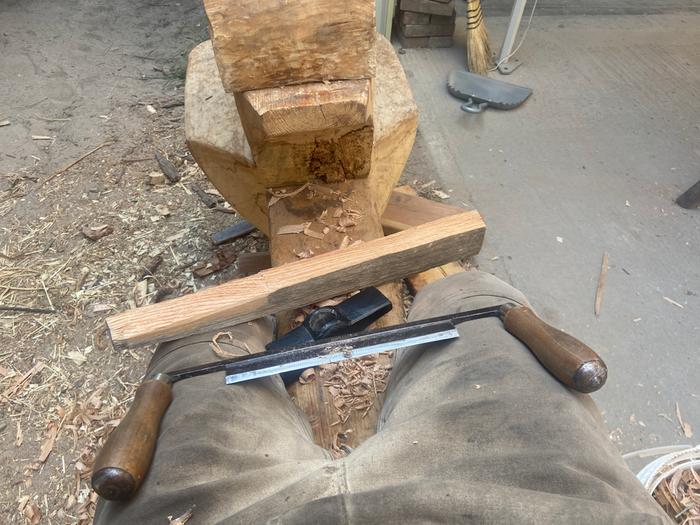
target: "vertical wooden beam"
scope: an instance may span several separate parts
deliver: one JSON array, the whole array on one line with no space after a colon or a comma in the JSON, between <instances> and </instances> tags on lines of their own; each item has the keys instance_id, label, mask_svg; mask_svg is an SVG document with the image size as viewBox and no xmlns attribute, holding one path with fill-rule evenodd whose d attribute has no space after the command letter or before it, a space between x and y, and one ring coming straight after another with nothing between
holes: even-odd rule
<instances>
[{"instance_id":1,"label":"vertical wooden beam","mask_svg":"<svg viewBox=\"0 0 700 525\"><path fill-rule=\"evenodd\" d=\"M376 238L383 236L381 221L373 205L368 181L361 179L333 184L315 185L290 197L275 202L269 209L270 227L270 247L273 266L339 249L343 246ZM325 448L332 448L337 433L345 429L352 429L346 444L353 448L375 433L382 397L378 396L372 408L365 414L353 410L348 421L341 426L335 425L339 418L333 403L333 397L317 371L316 380L306 384L296 383L290 387L290 393L309 418L316 442ZM404 321L403 300L399 283L389 283L379 288L392 301L393 309L378 322L377 327L396 324ZM277 317L281 333L288 331L299 312L288 312ZM293 230L300 225L306 225L306 233L280 233ZM392 360L386 355L381 355L380 363L388 366Z\"/></svg>"}]
</instances>

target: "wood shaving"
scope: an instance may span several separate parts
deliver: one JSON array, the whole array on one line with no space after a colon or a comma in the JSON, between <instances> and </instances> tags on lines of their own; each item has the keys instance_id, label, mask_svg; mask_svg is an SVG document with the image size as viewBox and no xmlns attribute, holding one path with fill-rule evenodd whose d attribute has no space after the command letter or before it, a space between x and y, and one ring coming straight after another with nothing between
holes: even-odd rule
<instances>
[{"instance_id":1,"label":"wood shaving","mask_svg":"<svg viewBox=\"0 0 700 525\"><path fill-rule=\"evenodd\" d=\"M87 238L92 241L96 241L108 235L112 234L114 230L111 226L107 225L91 226L86 225L81 228L81 233Z\"/></svg>"},{"instance_id":2,"label":"wood shaving","mask_svg":"<svg viewBox=\"0 0 700 525\"><path fill-rule=\"evenodd\" d=\"M311 249L307 249L299 251L296 250L296 249L292 251L294 252L295 256L301 259L311 258L314 254L314 253Z\"/></svg>"},{"instance_id":3,"label":"wood shaving","mask_svg":"<svg viewBox=\"0 0 700 525\"><path fill-rule=\"evenodd\" d=\"M343 227L344 228L353 227L357 225L357 223L355 220L348 216L342 216L338 221L339 226Z\"/></svg>"},{"instance_id":4,"label":"wood shaving","mask_svg":"<svg viewBox=\"0 0 700 525\"><path fill-rule=\"evenodd\" d=\"M339 249L343 249L348 247L350 244L350 240L349 236L345 235L342 240L338 247Z\"/></svg>"},{"instance_id":5,"label":"wood shaving","mask_svg":"<svg viewBox=\"0 0 700 525\"><path fill-rule=\"evenodd\" d=\"M193 517L194 506L187 510L187 511L177 518L172 518L174 517L168 515L169 525L184 525Z\"/></svg>"},{"instance_id":6,"label":"wood shaving","mask_svg":"<svg viewBox=\"0 0 700 525\"><path fill-rule=\"evenodd\" d=\"M693 431L691 425L687 422L682 419L679 403L676 402L675 409L676 407L676 415L683 434L687 438L693 438Z\"/></svg>"},{"instance_id":7,"label":"wood shaving","mask_svg":"<svg viewBox=\"0 0 700 525\"><path fill-rule=\"evenodd\" d=\"M277 235L298 234L303 232L307 228L310 223L304 223L302 224L294 224L281 226L277 231Z\"/></svg>"},{"instance_id":8,"label":"wood shaving","mask_svg":"<svg viewBox=\"0 0 700 525\"><path fill-rule=\"evenodd\" d=\"M269 190L272 196L269 201L268 206L271 207L279 201L279 200L297 195L306 189L311 185L307 183L297 189L290 192L283 190Z\"/></svg>"},{"instance_id":9,"label":"wood shaving","mask_svg":"<svg viewBox=\"0 0 700 525\"><path fill-rule=\"evenodd\" d=\"M677 523L685 525L700 525L700 473L691 467L679 470L669 477L662 480L654 491L653 496L666 513Z\"/></svg>"},{"instance_id":10,"label":"wood shaving","mask_svg":"<svg viewBox=\"0 0 700 525\"><path fill-rule=\"evenodd\" d=\"M299 382L302 384L306 384L312 382L316 379L316 376L314 368L308 368L302 372L299 378Z\"/></svg>"},{"instance_id":11,"label":"wood shaving","mask_svg":"<svg viewBox=\"0 0 700 525\"><path fill-rule=\"evenodd\" d=\"M241 353L236 353L230 352L222 348L219 343L219 339L226 338L232 343L234 340L232 334L229 332L218 332L212 339L210 346L212 350L217 356L225 359L229 359L235 357L239 357ZM244 342L243 345L248 354L252 353L247 345ZM236 347L241 343L237 342Z\"/></svg>"},{"instance_id":12,"label":"wood shaving","mask_svg":"<svg viewBox=\"0 0 700 525\"><path fill-rule=\"evenodd\" d=\"M316 230L311 229L310 225L306 226L303 231L304 235L311 237L316 239L323 240L325 237L324 233L315 231Z\"/></svg>"},{"instance_id":13,"label":"wood shaving","mask_svg":"<svg viewBox=\"0 0 700 525\"><path fill-rule=\"evenodd\" d=\"M432 191L431 189L431 194L440 199L443 200L449 199L450 195L440 190L434 189Z\"/></svg>"},{"instance_id":14,"label":"wood shaving","mask_svg":"<svg viewBox=\"0 0 700 525\"><path fill-rule=\"evenodd\" d=\"M662 298L671 304L681 309L684 309L684 305L683 305L672 299L668 297L665 296Z\"/></svg>"}]
</instances>

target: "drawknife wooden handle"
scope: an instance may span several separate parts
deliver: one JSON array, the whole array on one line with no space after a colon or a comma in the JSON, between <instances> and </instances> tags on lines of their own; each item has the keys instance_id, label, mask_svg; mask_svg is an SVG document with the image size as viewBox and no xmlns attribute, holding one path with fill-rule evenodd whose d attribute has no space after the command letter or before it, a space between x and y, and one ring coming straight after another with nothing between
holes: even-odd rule
<instances>
[{"instance_id":1,"label":"drawknife wooden handle","mask_svg":"<svg viewBox=\"0 0 700 525\"><path fill-rule=\"evenodd\" d=\"M132 406L117 428L111 434L96 459L93 468L92 487L100 496L108 500L126 500L136 493L150 467L162 418L172 399L172 383L167 375L159 374L139 385Z\"/></svg>"},{"instance_id":2,"label":"drawknife wooden handle","mask_svg":"<svg viewBox=\"0 0 700 525\"><path fill-rule=\"evenodd\" d=\"M522 306L515 306L511 304L502 306L500 315L506 330L526 345L545 368L561 382L574 390L584 393L590 393L598 390L603 386L607 378L607 367L601 358L589 347L577 339L551 326L543 321L529 308Z\"/></svg>"}]
</instances>

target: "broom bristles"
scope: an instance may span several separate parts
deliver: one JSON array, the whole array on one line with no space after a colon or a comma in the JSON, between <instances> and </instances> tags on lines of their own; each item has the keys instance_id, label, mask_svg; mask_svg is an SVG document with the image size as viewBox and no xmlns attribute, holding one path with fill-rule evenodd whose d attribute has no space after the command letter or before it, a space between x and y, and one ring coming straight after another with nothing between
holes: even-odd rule
<instances>
[{"instance_id":1,"label":"broom bristles","mask_svg":"<svg viewBox=\"0 0 700 525\"><path fill-rule=\"evenodd\" d=\"M492 66L491 55L491 51L488 39L488 33L485 24L481 6L480 0L467 0L467 41L466 45L467 55L467 66L469 71L481 75L486 75Z\"/></svg>"}]
</instances>

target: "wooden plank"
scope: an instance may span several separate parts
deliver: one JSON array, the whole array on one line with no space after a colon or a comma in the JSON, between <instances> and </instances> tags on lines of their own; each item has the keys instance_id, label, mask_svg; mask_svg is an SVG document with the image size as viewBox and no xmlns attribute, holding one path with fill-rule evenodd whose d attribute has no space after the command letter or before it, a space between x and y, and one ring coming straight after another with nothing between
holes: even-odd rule
<instances>
[{"instance_id":1,"label":"wooden plank","mask_svg":"<svg viewBox=\"0 0 700 525\"><path fill-rule=\"evenodd\" d=\"M361 178L369 176L371 155L374 139L371 97L371 80L350 80L287 86L249 91L235 95L236 104L247 139L257 166L275 177L268 177L267 186L274 187L303 183L314 178L328 182L341 181L347 178Z\"/></svg>"},{"instance_id":2,"label":"wooden plank","mask_svg":"<svg viewBox=\"0 0 700 525\"><path fill-rule=\"evenodd\" d=\"M255 89L319 81L370 78L374 76L374 60L371 52L375 37L375 9L373 0L298 0L281 2L277 0L205 0L204 4L209 23L217 61L225 89L230 92L243 92Z\"/></svg>"},{"instance_id":3,"label":"wooden plank","mask_svg":"<svg viewBox=\"0 0 700 525\"><path fill-rule=\"evenodd\" d=\"M367 179L330 184L315 185L304 191L279 201L269 208L271 238L270 246L273 265L278 266L298 260L298 254L310 257L339 249L344 245L359 241L366 242L383 236L380 220L373 205ZM334 425L339 419L332 394L321 377L321 372L318 368L315 373L317 380L304 384L297 382L289 386L289 392L309 419L316 443L327 449L332 450L337 432L352 428L344 444L354 448L375 433L381 404L381 395L368 394L374 403L367 412L351 410L347 419L342 426ZM379 287L393 304L393 309L379 320L376 327L402 323L405 318L400 284L388 283ZM328 230L320 239L303 233L278 235L279 229L308 222L311 234ZM292 321L298 314L297 310L278 314L278 331L284 334L292 325ZM391 359L389 355L384 354L377 357L381 365L390 365Z\"/></svg>"},{"instance_id":4,"label":"wooden plank","mask_svg":"<svg viewBox=\"0 0 700 525\"><path fill-rule=\"evenodd\" d=\"M382 216L382 223L385 233L389 234L400 231L441 218L463 212L462 208L426 199L418 196L410 186L403 186L394 189L389 198L389 202Z\"/></svg>"},{"instance_id":5,"label":"wooden plank","mask_svg":"<svg viewBox=\"0 0 700 525\"><path fill-rule=\"evenodd\" d=\"M405 185L394 189L382 219L385 233L390 233L403 230L433 220L463 212L461 208L428 200L419 196L413 187ZM447 276L466 271L460 262L454 261L407 277L406 282L409 289L414 295L424 287Z\"/></svg>"},{"instance_id":6,"label":"wooden plank","mask_svg":"<svg viewBox=\"0 0 700 525\"><path fill-rule=\"evenodd\" d=\"M407 277L406 282L411 293L415 295L423 288L429 284L436 281L455 274L460 273L465 271L465 269L460 263L455 261L456 262L450 262Z\"/></svg>"},{"instance_id":7,"label":"wooden plank","mask_svg":"<svg viewBox=\"0 0 700 525\"><path fill-rule=\"evenodd\" d=\"M369 286L393 281L414 272L423 270L478 253L483 241L485 226L478 212L470 211L440 219L382 238L263 271L255 275L203 290L194 294L118 314L107 319L107 325L115 348L125 348L177 338L251 320L262 316L296 308Z\"/></svg>"}]
</instances>

